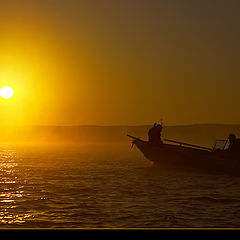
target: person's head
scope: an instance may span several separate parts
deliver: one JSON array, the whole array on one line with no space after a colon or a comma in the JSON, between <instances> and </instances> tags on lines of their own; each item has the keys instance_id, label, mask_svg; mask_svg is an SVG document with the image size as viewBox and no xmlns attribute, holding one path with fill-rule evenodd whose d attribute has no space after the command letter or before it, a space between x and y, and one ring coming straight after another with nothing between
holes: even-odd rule
<instances>
[{"instance_id":1,"label":"person's head","mask_svg":"<svg viewBox=\"0 0 240 240\"><path fill-rule=\"evenodd\" d=\"M228 138L230 142L230 143L236 140L236 135L234 134L230 134Z\"/></svg>"},{"instance_id":2,"label":"person's head","mask_svg":"<svg viewBox=\"0 0 240 240\"><path fill-rule=\"evenodd\" d=\"M160 124L157 125L158 130L162 130L162 125Z\"/></svg>"}]
</instances>

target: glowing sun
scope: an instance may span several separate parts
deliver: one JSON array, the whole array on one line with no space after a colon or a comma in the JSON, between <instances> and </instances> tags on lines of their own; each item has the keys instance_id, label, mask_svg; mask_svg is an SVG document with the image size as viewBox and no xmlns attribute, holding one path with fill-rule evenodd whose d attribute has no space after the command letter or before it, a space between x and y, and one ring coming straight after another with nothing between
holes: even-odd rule
<instances>
[{"instance_id":1,"label":"glowing sun","mask_svg":"<svg viewBox=\"0 0 240 240\"><path fill-rule=\"evenodd\" d=\"M0 94L2 98L7 99L11 98L13 96L14 92L12 88L8 86L4 86L6 87L2 87L0 90Z\"/></svg>"}]
</instances>

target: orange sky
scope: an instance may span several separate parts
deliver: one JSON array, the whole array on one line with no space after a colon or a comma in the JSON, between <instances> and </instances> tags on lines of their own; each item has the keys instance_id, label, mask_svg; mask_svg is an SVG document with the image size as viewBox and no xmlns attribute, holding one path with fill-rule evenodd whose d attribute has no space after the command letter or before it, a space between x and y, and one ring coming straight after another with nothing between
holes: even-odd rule
<instances>
[{"instance_id":1,"label":"orange sky","mask_svg":"<svg viewBox=\"0 0 240 240\"><path fill-rule=\"evenodd\" d=\"M171 0L167 1L154 0L124 1L37 0L21 1L0 1L0 87L7 85L14 88L15 94L13 98L8 100L0 99L1 124L18 124L63 125L94 124L98 125L149 124L162 118L166 125L200 123L240 123L240 115L238 108L240 81L239 55L240 51L240 27L239 2L234 0L188 1Z\"/></svg>"}]
</instances>

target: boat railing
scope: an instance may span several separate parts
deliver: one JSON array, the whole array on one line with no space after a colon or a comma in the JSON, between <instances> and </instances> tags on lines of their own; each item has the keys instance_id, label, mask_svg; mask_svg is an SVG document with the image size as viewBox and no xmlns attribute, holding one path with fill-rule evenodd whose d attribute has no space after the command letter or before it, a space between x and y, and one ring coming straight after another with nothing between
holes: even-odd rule
<instances>
[{"instance_id":1,"label":"boat railing","mask_svg":"<svg viewBox=\"0 0 240 240\"><path fill-rule=\"evenodd\" d=\"M193 148L202 149L209 151L212 151L212 148L209 148L201 146L191 144L178 141L167 139L162 139L165 141L177 144L181 145L179 146L185 145L183 146L188 146ZM139 138L135 137L128 134L127 135L127 136L135 140L142 140Z\"/></svg>"},{"instance_id":2,"label":"boat railing","mask_svg":"<svg viewBox=\"0 0 240 240\"><path fill-rule=\"evenodd\" d=\"M172 143L179 144L181 147L182 145L189 146L195 148L202 149L210 151L212 151L212 148L209 148L201 146L191 144L178 141L168 139L164 139L164 141L167 141Z\"/></svg>"}]
</instances>

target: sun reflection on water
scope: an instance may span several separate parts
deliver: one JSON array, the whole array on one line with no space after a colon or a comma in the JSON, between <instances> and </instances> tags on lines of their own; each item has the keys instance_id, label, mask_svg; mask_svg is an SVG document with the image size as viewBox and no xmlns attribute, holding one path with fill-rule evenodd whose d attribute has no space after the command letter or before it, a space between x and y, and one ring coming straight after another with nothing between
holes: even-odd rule
<instances>
[{"instance_id":1,"label":"sun reflection on water","mask_svg":"<svg viewBox=\"0 0 240 240\"><path fill-rule=\"evenodd\" d=\"M0 227L11 225L21 224L26 222L26 220L33 216L19 209L19 205L24 197L24 192L22 184L23 180L19 179L18 168L16 153L15 151L8 147L1 147L0 156Z\"/></svg>"}]
</instances>

